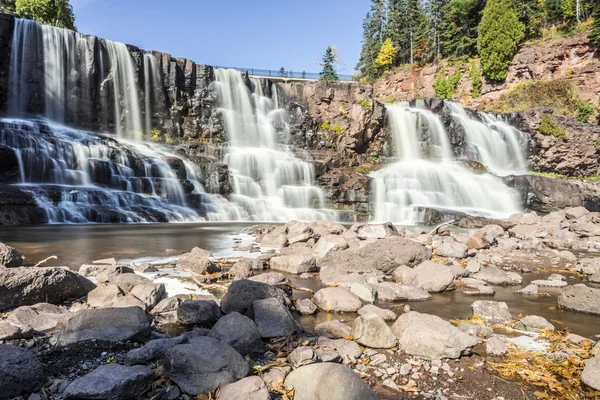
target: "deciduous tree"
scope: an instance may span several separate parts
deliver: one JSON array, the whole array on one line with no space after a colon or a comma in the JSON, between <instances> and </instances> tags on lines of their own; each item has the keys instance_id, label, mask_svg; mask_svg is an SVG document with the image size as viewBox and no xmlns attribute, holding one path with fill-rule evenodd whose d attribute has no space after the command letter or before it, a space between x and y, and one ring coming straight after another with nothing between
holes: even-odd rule
<instances>
[{"instance_id":1,"label":"deciduous tree","mask_svg":"<svg viewBox=\"0 0 600 400\"><path fill-rule=\"evenodd\" d=\"M15 11L18 16L22 18L32 19L41 23L69 29L75 30L74 20L75 19L72 7L69 0L15 0Z\"/></svg>"}]
</instances>

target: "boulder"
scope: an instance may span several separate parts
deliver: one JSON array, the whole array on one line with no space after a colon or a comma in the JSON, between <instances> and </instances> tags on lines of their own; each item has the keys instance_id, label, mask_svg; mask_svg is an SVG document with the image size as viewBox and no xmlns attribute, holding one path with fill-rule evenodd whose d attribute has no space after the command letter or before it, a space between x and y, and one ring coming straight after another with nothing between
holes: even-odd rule
<instances>
[{"instance_id":1,"label":"boulder","mask_svg":"<svg viewBox=\"0 0 600 400\"><path fill-rule=\"evenodd\" d=\"M534 331L544 329L553 330L555 329L554 325L553 325L544 318L540 316L533 315L522 318L515 324L514 329L526 331Z\"/></svg>"},{"instance_id":2,"label":"boulder","mask_svg":"<svg viewBox=\"0 0 600 400\"><path fill-rule=\"evenodd\" d=\"M401 265L414 266L419 264L423 261L431 258L431 250L415 241L394 236L374 241L367 246L330 252L317 263L320 268L320 280L327 285L336 284L350 284L354 282L366 283L369 277L381 279L385 274L390 274Z\"/></svg>"},{"instance_id":3,"label":"boulder","mask_svg":"<svg viewBox=\"0 0 600 400\"><path fill-rule=\"evenodd\" d=\"M28 339L33 336L34 332L31 328L27 327L20 326L16 326L6 321L0 321L0 341L19 339Z\"/></svg>"},{"instance_id":4,"label":"boulder","mask_svg":"<svg viewBox=\"0 0 600 400\"><path fill-rule=\"evenodd\" d=\"M39 267L33 268L20 267L0 269L0 305L0 312L12 308L44 302L53 304L82 297L95 288L94 284L87 279L65 268L57 267Z\"/></svg>"},{"instance_id":5,"label":"boulder","mask_svg":"<svg viewBox=\"0 0 600 400\"><path fill-rule=\"evenodd\" d=\"M585 361L585 366L582 373L581 378L582 382L593 389L600 391L600 355L598 355L593 358Z\"/></svg>"},{"instance_id":6,"label":"boulder","mask_svg":"<svg viewBox=\"0 0 600 400\"><path fill-rule=\"evenodd\" d=\"M266 284L271 285L284 285L289 284L289 279L282 274L278 272L265 272L253 277L249 278L249 280Z\"/></svg>"},{"instance_id":7,"label":"boulder","mask_svg":"<svg viewBox=\"0 0 600 400\"><path fill-rule=\"evenodd\" d=\"M563 290L558 297L558 305L564 309L577 311L596 315L600 315L600 289L588 287L584 284L577 284L568 287Z\"/></svg>"},{"instance_id":8,"label":"boulder","mask_svg":"<svg viewBox=\"0 0 600 400\"><path fill-rule=\"evenodd\" d=\"M467 246L452 239L446 238L441 243L436 250L436 254L440 257L465 258L467 256L468 248Z\"/></svg>"},{"instance_id":9,"label":"boulder","mask_svg":"<svg viewBox=\"0 0 600 400\"><path fill-rule=\"evenodd\" d=\"M63 346L82 341L91 340L98 340L115 342L128 340L139 341L144 341L148 339L150 335L150 321L145 311L138 307L130 307L126 308L117 308L85 309L71 314L65 321L60 321L53 336L52 343Z\"/></svg>"},{"instance_id":10,"label":"boulder","mask_svg":"<svg viewBox=\"0 0 600 400\"><path fill-rule=\"evenodd\" d=\"M294 389L294 400L375 400L379 399L376 393L355 373L348 367L334 363L318 363L300 367L289 374L285 380L285 385L289 388Z\"/></svg>"},{"instance_id":11,"label":"boulder","mask_svg":"<svg viewBox=\"0 0 600 400\"><path fill-rule=\"evenodd\" d=\"M437 360L445 358L458 358L462 355L468 354L473 347L478 343L478 339L468 334L461 331L448 322L436 316L411 311L400 316L392 326L392 330L399 339L399 345L401 350L410 355L433 360Z\"/></svg>"},{"instance_id":12,"label":"boulder","mask_svg":"<svg viewBox=\"0 0 600 400\"><path fill-rule=\"evenodd\" d=\"M111 307L115 301L116 302L119 297L123 297L125 295L119 286L112 284L107 285L103 284L99 284L96 288L88 293L87 299L87 303L92 307L96 308L107 307Z\"/></svg>"},{"instance_id":13,"label":"boulder","mask_svg":"<svg viewBox=\"0 0 600 400\"><path fill-rule=\"evenodd\" d=\"M267 284L250 280L240 280L234 282L229 288L227 292L220 302L221 310L226 314L233 311L245 314L252 306L255 301L266 299L275 299L287 307L291 306L291 301L287 293L277 287Z\"/></svg>"},{"instance_id":14,"label":"boulder","mask_svg":"<svg viewBox=\"0 0 600 400\"><path fill-rule=\"evenodd\" d=\"M148 279L140 275L133 273L120 273L116 274L111 274L104 279L101 279L101 275L98 275L96 278L98 282L104 282L116 285L125 293L131 292L136 285L147 283L151 283Z\"/></svg>"},{"instance_id":15,"label":"boulder","mask_svg":"<svg viewBox=\"0 0 600 400\"><path fill-rule=\"evenodd\" d=\"M236 261L229 271L229 273L233 279L245 279L249 277L253 276L253 271L252 264L249 260L241 259Z\"/></svg>"},{"instance_id":16,"label":"boulder","mask_svg":"<svg viewBox=\"0 0 600 400\"><path fill-rule=\"evenodd\" d=\"M180 304L179 308L177 310L177 318L179 323L197 325L204 327L211 326L218 321L222 314L218 304L212 300L187 300Z\"/></svg>"},{"instance_id":17,"label":"boulder","mask_svg":"<svg viewBox=\"0 0 600 400\"><path fill-rule=\"evenodd\" d=\"M353 340L364 346L374 348L390 348L396 346L398 342L396 337L392 331L381 316L373 313L368 313L356 318L353 324L351 333Z\"/></svg>"},{"instance_id":18,"label":"boulder","mask_svg":"<svg viewBox=\"0 0 600 400\"><path fill-rule=\"evenodd\" d=\"M436 293L449 290L453 290L455 286L454 282L455 276L453 269L449 266L440 264L427 260L412 269L404 266L400 267L394 271L393 277L398 282L411 286L419 288L431 293Z\"/></svg>"},{"instance_id":19,"label":"boulder","mask_svg":"<svg viewBox=\"0 0 600 400\"><path fill-rule=\"evenodd\" d=\"M274 229L260 238L260 240L257 239L260 243L262 247L267 247L282 248L288 245L288 238L286 234L286 227L280 226Z\"/></svg>"},{"instance_id":20,"label":"boulder","mask_svg":"<svg viewBox=\"0 0 600 400\"><path fill-rule=\"evenodd\" d=\"M316 313L317 311L317 306L309 299L299 299L295 301L295 307L296 311L302 315L311 315Z\"/></svg>"},{"instance_id":21,"label":"boulder","mask_svg":"<svg viewBox=\"0 0 600 400\"><path fill-rule=\"evenodd\" d=\"M262 374L262 379L268 387L272 387L275 385L279 386L283 381L287 375L291 372L291 367L287 366L282 367L275 367L270 369Z\"/></svg>"},{"instance_id":22,"label":"boulder","mask_svg":"<svg viewBox=\"0 0 600 400\"><path fill-rule=\"evenodd\" d=\"M271 269L278 270L297 275L308 272L313 272L317 270L315 258L312 254L302 253L295 253L271 258L270 263Z\"/></svg>"},{"instance_id":23,"label":"boulder","mask_svg":"<svg viewBox=\"0 0 600 400\"><path fill-rule=\"evenodd\" d=\"M525 240L532 240L544 238L549 235L549 229L543 224L538 225L518 225L510 229L509 232L510 236L518 239Z\"/></svg>"},{"instance_id":24,"label":"boulder","mask_svg":"<svg viewBox=\"0 0 600 400\"><path fill-rule=\"evenodd\" d=\"M187 342L188 338L182 335L177 337L152 340L143 346L139 348L131 350L126 354L125 365L149 364L156 361L164 359L168 351L175 346Z\"/></svg>"},{"instance_id":25,"label":"boulder","mask_svg":"<svg viewBox=\"0 0 600 400\"><path fill-rule=\"evenodd\" d=\"M158 304L159 301L163 299L166 294L165 285L161 283L156 284L154 283L144 283L135 286L131 291L130 294L138 299L145 304L148 309L151 309Z\"/></svg>"},{"instance_id":26,"label":"boulder","mask_svg":"<svg viewBox=\"0 0 600 400\"><path fill-rule=\"evenodd\" d=\"M269 338L287 336L297 331L298 328L296 323L286 306L284 306L277 298L268 298L270 299L257 300L253 303L254 315L254 319L257 325L262 338Z\"/></svg>"},{"instance_id":27,"label":"boulder","mask_svg":"<svg viewBox=\"0 0 600 400\"><path fill-rule=\"evenodd\" d=\"M484 337L490 336L494 332L492 328L487 326L483 325L474 324L466 322L462 322L457 325L457 328L461 331L467 333L472 336Z\"/></svg>"},{"instance_id":28,"label":"boulder","mask_svg":"<svg viewBox=\"0 0 600 400\"><path fill-rule=\"evenodd\" d=\"M231 346L242 355L257 353L264 353L266 349L261 339L261 335L258 328L257 324L249 318L236 312L232 312L221 318L217 322L210 331L207 336L214 338Z\"/></svg>"},{"instance_id":29,"label":"boulder","mask_svg":"<svg viewBox=\"0 0 600 400\"><path fill-rule=\"evenodd\" d=\"M499 338L494 336L487 339L486 346L486 353L491 356L501 356L507 353L508 350L506 344Z\"/></svg>"},{"instance_id":30,"label":"boulder","mask_svg":"<svg viewBox=\"0 0 600 400\"><path fill-rule=\"evenodd\" d=\"M125 366L113 363L100 366L88 374L76 379L66 389L64 394L67 399L101 399L112 400L129 399L134 398L142 394L150 385L154 378L154 372L149 366Z\"/></svg>"},{"instance_id":31,"label":"boulder","mask_svg":"<svg viewBox=\"0 0 600 400\"><path fill-rule=\"evenodd\" d=\"M394 321L397 319L397 315L392 311L387 309L383 309L371 304L369 304L362 307L358 310L358 315L365 315L371 313L378 315L386 321Z\"/></svg>"},{"instance_id":32,"label":"boulder","mask_svg":"<svg viewBox=\"0 0 600 400\"><path fill-rule=\"evenodd\" d=\"M315 326L315 333L319 334L332 339L349 337L351 334L351 327L336 319L334 320L320 323Z\"/></svg>"},{"instance_id":33,"label":"boulder","mask_svg":"<svg viewBox=\"0 0 600 400\"><path fill-rule=\"evenodd\" d=\"M377 293L376 289L371 286L361 283L355 282L350 285L350 292L360 298L363 302L368 303L374 303L377 299Z\"/></svg>"},{"instance_id":34,"label":"boulder","mask_svg":"<svg viewBox=\"0 0 600 400\"><path fill-rule=\"evenodd\" d=\"M530 283L540 287L547 287L560 288L568 286L567 282L558 280L534 280Z\"/></svg>"},{"instance_id":35,"label":"boulder","mask_svg":"<svg viewBox=\"0 0 600 400\"><path fill-rule=\"evenodd\" d=\"M357 234L357 237L362 240L371 239L381 239L392 236L398 236L399 234L396 228L389 222L381 224L361 224L357 225L355 229ZM353 230L353 228L350 229Z\"/></svg>"},{"instance_id":36,"label":"boulder","mask_svg":"<svg viewBox=\"0 0 600 400\"><path fill-rule=\"evenodd\" d=\"M175 346L168 352L164 367L165 375L179 386L182 391L189 395L195 396L208 393L224 385L235 382L247 376L250 371L249 365L237 351L229 345L210 337L198 337L190 339L189 343Z\"/></svg>"},{"instance_id":37,"label":"boulder","mask_svg":"<svg viewBox=\"0 0 600 400\"><path fill-rule=\"evenodd\" d=\"M312 347L306 346L300 346L293 350L288 356L287 360L293 367L297 368L306 365L312 364L320 361L318 354L314 351Z\"/></svg>"},{"instance_id":38,"label":"boulder","mask_svg":"<svg viewBox=\"0 0 600 400\"><path fill-rule=\"evenodd\" d=\"M487 324L504 324L512 321L512 316L505 302L489 301L475 301L471 306L474 315L482 319Z\"/></svg>"},{"instance_id":39,"label":"boulder","mask_svg":"<svg viewBox=\"0 0 600 400\"><path fill-rule=\"evenodd\" d=\"M538 292L538 287L534 284L530 284L525 287L521 289L514 292L514 293L518 294L527 295L536 295Z\"/></svg>"},{"instance_id":40,"label":"boulder","mask_svg":"<svg viewBox=\"0 0 600 400\"><path fill-rule=\"evenodd\" d=\"M15 249L7 245L0 243L0 267L2 266L10 268L15 267L20 267L23 263L23 258L21 254Z\"/></svg>"},{"instance_id":41,"label":"boulder","mask_svg":"<svg viewBox=\"0 0 600 400\"><path fill-rule=\"evenodd\" d=\"M483 268L478 272L473 275L474 278L485 281L485 282L496 285L516 285L522 283L522 278L515 274L510 274L503 270L495 266L488 266L490 267Z\"/></svg>"},{"instance_id":42,"label":"boulder","mask_svg":"<svg viewBox=\"0 0 600 400\"><path fill-rule=\"evenodd\" d=\"M24 396L37 391L41 389L44 383L44 374L42 365L30 351L20 347L6 344L0 344L0 398L11 398L19 396Z\"/></svg>"},{"instance_id":43,"label":"boulder","mask_svg":"<svg viewBox=\"0 0 600 400\"><path fill-rule=\"evenodd\" d=\"M424 301L432 298L431 294L421 289L415 287L399 284L392 282L383 282L381 283L369 285L377 290L378 298L379 300L388 301Z\"/></svg>"},{"instance_id":44,"label":"boulder","mask_svg":"<svg viewBox=\"0 0 600 400\"><path fill-rule=\"evenodd\" d=\"M340 354L336 351L332 349L324 348L318 348L315 350L321 362L331 362L340 363L342 362L342 358Z\"/></svg>"},{"instance_id":45,"label":"boulder","mask_svg":"<svg viewBox=\"0 0 600 400\"><path fill-rule=\"evenodd\" d=\"M331 251L346 250L349 246L346 240L342 236L337 235L328 234L320 237L314 249L314 256L317 261L322 259L324 257Z\"/></svg>"},{"instance_id":46,"label":"boulder","mask_svg":"<svg viewBox=\"0 0 600 400\"><path fill-rule=\"evenodd\" d=\"M41 303L31 306L23 306L16 309L11 312L5 321L25 331L33 330L39 332L45 332L50 331L55 328L60 321L66 318L70 315L69 311L54 305L46 303Z\"/></svg>"},{"instance_id":47,"label":"boulder","mask_svg":"<svg viewBox=\"0 0 600 400\"><path fill-rule=\"evenodd\" d=\"M242 379L234 383L227 384L222 387L219 392L219 400L270 400L270 395L263 379L257 376L250 376Z\"/></svg>"},{"instance_id":48,"label":"boulder","mask_svg":"<svg viewBox=\"0 0 600 400\"><path fill-rule=\"evenodd\" d=\"M348 290L341 287L327 287L316 292L312 300L319 308L325 311L340 312L355 312L362 307L362 303L359 298Z\"/></svg>"},{"instance_id":49,"label":"boulder","mask_svg":"<svg viewBox=\"0 0 600 400\"><path fill-rule=\"evenodd\" d=\"M317 342L321 349L326 348L331 348L335 350L341 357L345 365L346 364L354 364L359 357L361 356L362 352L361 348L356 342L348 340L342 339L338 339L336 340L324 337L319 337Z\"/></svg>"},{"instance_id":50,"label":"boulder","mask_svg":"<svg viewBox=\"0 0 600 400\"><path fill-rule=\"evenodd\" d=\"M188 253L182 254L177 261L177 266L179 269L198 274L212 273L220 271L220 267L208 258L213 255L210 251L195 247Z\"/></svg>"}]
</instances>

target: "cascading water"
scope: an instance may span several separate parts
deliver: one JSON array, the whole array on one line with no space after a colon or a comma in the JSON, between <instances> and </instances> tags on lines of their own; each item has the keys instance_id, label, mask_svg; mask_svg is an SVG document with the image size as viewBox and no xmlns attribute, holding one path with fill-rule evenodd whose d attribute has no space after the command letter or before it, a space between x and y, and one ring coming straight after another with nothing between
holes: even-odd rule
<instances>
[{"instance_id":1,"label":"cascading water","mask_svg":"<svg viewBox=\"0 0 600 400\"><path fill-rule=\"evenodd\" d=\"M460 104L452 102L446 102L453 117L457 119L463 126L468 144L468 151L473 159L482 163L490 170L499 175L505 175L519 173L525 173L527 169L523 150L527 145L527 136L491 114L480 112L478 114L482 121L470 118L465 110Z\"/></svg>"},{"instance_id":2,"label":"cascading water","mask_svg":"<svg viewBox=\"0 0 600 400\"><path fill-rule=\"evenodd\" d=\"M160 80L160 74L158 68L156 57L150 53L144 53L144 66L145 88L145 132L148 137L151 137L152 123L151 124L152 116L152 102L156 103L156 94L153 89L157 85Z\"/></svg>"},{"instance_id":3,"label":"cascading water","mask_svg":"<svg viewBox=\"0 0 600 400\"><path fill-rule=\"evenodd\" d=\"M396 154L401 160L373 174L374 180L375 221L389 221L406 224L412 224L421 222L423 208L462 211L470 214L494 217L505 217L519 211L515 195L500 179L490 174L477 174L465 168L453 160L452 153L443 125L437 116L426 110L419 108L410 108L405 102L386 106L395 147Z\"/></svg>"},{"instance_id":4,"label":"cascading water","mask_svg":"<svg viewBox=\"0 0 600 400\"><path fill-rule=\"evenodd\" d=\"M226 69L215 69L216 84L229 143L225 156L225 163L228 164L234 193L229 198L244 208L244 219L260 221L313 220L334 219L333 211L324 209L325 203L324 191L313 184L314 172L312 164L299 159L285 146L278 144L276 126L285 133L288 129L287 120L287 112L277 104L276 87L271 97L266 95L259 80L251 78L248 86L238 71Z\"/></svg>"}]
</instances>

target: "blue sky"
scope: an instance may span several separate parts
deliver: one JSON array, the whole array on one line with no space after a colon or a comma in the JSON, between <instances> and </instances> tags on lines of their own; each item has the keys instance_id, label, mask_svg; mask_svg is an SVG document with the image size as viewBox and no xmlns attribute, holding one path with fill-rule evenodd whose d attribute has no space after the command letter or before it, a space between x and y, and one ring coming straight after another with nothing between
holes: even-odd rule
<instances>
[{"instance_id":1,"label":"blue sky","mask_svg":"<svg viewBox=\"0 0 600 400\"><path fill-rule=\"evenodd\" d=\"M279 70L280 66L293 71L319 72L320 68L317 64L328 45L337 45L342 59L346 64L339 73L352 74L361 49L362 21L370 6L370 0L146 0L71 0L75 13L77 29L81 32L131 44L147 50L156 50L168 53L175 57L184 57L202 64Z\"/></svg>"}]
</instances>

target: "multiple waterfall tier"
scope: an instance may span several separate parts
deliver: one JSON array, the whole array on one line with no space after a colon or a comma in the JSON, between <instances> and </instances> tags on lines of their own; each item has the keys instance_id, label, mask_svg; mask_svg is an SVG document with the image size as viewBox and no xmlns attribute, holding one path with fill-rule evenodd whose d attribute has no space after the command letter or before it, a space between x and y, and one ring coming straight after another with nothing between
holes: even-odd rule
<instances>
[{"instance_id":1,"label":"multiple waterfall tier","mask_svg":"<svg viewBox=\"0 0 600 400\"><path fill-rule=\"evenodd\" d=\"M422 222L424 209L459 211L476 215L502 218L519 211L516 194L497 177L488 173L474 172L457 161L451 149L446 131L438 116L418 105L410 108L407 103L400 102L386 106L395 150L398 161L374 173L374 220L410 224ZM500 121L492 120L486 123L470 119L458 104L447 103L465 128L468 150L472 152L475 159L486 165L490 158L494 159L491 167L503 171L511 170L517 173L523 165L522 150L512 144L519 141L520 132L505 128ZM496 154L502 157L498 162L495 158Z\"/></svg>"}]
</instances>

